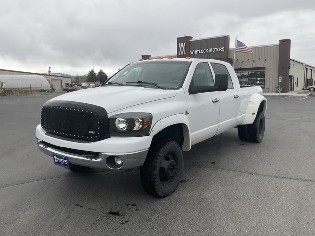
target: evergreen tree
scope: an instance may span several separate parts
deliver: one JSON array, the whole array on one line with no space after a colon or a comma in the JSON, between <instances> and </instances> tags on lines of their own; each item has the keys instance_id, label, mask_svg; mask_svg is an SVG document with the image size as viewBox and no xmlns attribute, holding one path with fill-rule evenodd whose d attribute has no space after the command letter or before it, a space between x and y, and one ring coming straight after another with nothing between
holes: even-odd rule
<instances>
[{"instance_id":1,"label":"evergreen tree","mask_svg":"<svg viewBox=\"0 0 315 236\"><path fill-rule=\"evenodd\" d=\"M97 75L97 80L100 81L100 84L104 83L108 78L107 74L105 73L100 69L100 70Z\"/></svg>"},{"instance_id":2,"label":"evergreen tree","mask_svg":"<svg viewBox=\"0 0 315 236\"><path fill-rule=\"evenodd\" d=\"M94 69L93 69L89 71L87 75L87 81L90 82L94 82L95 83L97 79L96 72L95 74Z\"/></svg>"}]
</instances>

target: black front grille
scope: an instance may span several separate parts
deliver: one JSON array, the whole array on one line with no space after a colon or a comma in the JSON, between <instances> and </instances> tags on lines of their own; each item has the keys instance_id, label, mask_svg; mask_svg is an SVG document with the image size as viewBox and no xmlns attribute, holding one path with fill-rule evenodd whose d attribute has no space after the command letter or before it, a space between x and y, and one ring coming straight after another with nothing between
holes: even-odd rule
<instances>
[{"instance_id":1,"label":"black front grille","mask_svg":"<svg viewBox=\"0 0 315 236\"><path fill-rule=\"evenodd\" d=\"M49 101L43 105L41 116L41 126L47 133L59 136L76 140L81 140L93 142L108 138L109 138L108 118L107 113L105 109L101 107L89 104L75 102L63 101Z\"/></svg>"}]
</instances>

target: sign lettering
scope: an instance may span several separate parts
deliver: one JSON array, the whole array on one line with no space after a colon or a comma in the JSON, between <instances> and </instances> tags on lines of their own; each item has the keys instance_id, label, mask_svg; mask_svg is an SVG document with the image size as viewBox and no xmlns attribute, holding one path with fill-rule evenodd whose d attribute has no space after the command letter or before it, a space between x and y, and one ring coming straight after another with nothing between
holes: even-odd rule
<instances>
[{"instance_id":1,"label":"sign lettering","mask_svg":"<svg viewBox=\"0 0 315 236\"><path fill-rule=\"evenodd\" d=\"M179 55L185 55L186 54L185 49L185 44L187 43L179 43L178 47L179 45Z\"/></svg>"},{"instance_id":2,"label":"sign lettering","mask_svg":"<svg viewBox=\"0 0 315 236\"><path fill-rule=\"evenodd\" d=\"M225 50L225 48L223 47L219 47L217 48L209 48L203 49L191 50L190 53L191 55L202 54L209 53L220 52L224 52Z\"/></svg>"}]
</instances>

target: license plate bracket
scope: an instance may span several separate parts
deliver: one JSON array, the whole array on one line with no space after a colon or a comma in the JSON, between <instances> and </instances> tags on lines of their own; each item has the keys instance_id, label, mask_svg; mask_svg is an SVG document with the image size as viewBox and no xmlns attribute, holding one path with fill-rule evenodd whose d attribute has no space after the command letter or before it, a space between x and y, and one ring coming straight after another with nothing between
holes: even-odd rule
<instances>
[{"instance_id":1,"label":"license plate bracket","mask_svg":"<svg viewBox=\"0 0 315 236\"><path fill-rule=\"evenodd\" d=\"M69 160L68 157L58 154L54 154L53 156L54 164L65 168L68 169L70 168Z\"/></svg>"}]
</instances>

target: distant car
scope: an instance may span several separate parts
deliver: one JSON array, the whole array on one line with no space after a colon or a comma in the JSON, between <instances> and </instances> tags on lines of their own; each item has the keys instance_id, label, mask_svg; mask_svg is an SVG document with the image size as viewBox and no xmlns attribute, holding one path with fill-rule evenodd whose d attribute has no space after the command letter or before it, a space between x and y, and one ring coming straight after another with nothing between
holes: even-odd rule
<instances>
[{"instance_id":1,"label":"distant car","mask_svg":"<svg viewBox=\"0 0 315 236\"><path fill-rule=\"evenodd\" d=\"M82 89L86 89L89 88L89 84L85 83L82 83L81 86Z\"/></svg>"},{"instance_id":2,"label":"distant car","mask_svg":"<svg viewBox=\"0 0 315 236\"><path fill-rule=\"evenodd\" d=\"M64 88L63 91L70 92L79 90L80 89L76 86L68 86Z\"/></svg>"},{"instance_id":3,"label":"distant car","mask_svg":"<svg viewBox=\"0 0 315 236\"><path fill-rule=\"evenodd\" d=\"M307 88L308 90L313 92L314 90L315 92L315 86L313 85L311 86L307 86Z\"/></svg>"}]
</instances>

